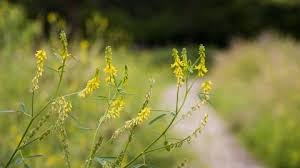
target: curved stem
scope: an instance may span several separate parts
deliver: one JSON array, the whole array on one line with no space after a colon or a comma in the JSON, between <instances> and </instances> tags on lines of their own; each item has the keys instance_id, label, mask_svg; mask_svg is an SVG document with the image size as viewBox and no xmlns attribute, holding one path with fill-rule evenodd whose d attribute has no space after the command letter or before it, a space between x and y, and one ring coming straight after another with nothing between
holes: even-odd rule
<instances>
[{"instance_id":1,"label":"curved stem","mask_svg":"<svg viewBox=\"0 0 300 168\"><path fill-rule=\"evenodd\" d=\"M185 104L187 97L191 89L197 80L198 79L194 80L190 86L188 88L187 81L186 82L186 88L187 88L185 92L183 100L180 106L178 106L179 100L179 86L177 86L176 101L176 106L175 115L172 119L171 121L162 133L155 139L139 154L127 164L122 168L126 168L128 167L135 161L140 157L146 153L157 141L161 139L171 127L178 115L182 109L184 104Z\"/></svg>"},{"instance_id":2,"label":"curved stem","mask_svg":"<svg viewBox=\"0 0 300 168\"><path fill-rule=\"evenodd\" d=\"M118 92L115 92L113 96L112 95L112 99L110 96L111 92L110 94L110 87L109 90L109 94L108 99L109 97L108 102L108 106L104 115L102 116L101 117L99 120L96 131L95 132L93 140L93 147L96 141L97 136L99 132L101 126L104 121L105 121L107 113L111 105L111 101L113 101L113 100L118 94ZM93 149L91 149L89 156L89 157L86 164L86 168L89 168L91 164L91 160L93 159L92 157L92 153Z\"/></svg>"},{"instance_id":3,"label":"curved stem","mask_svg":"<svg viewBox=\"0 0 300 168\"><path fill-rule=\"evenodd\" d=\"M181 87L177 86L176 102L176 106L175 115L172 119L171 121L162 133L147 146L144 150L133 159L127 164L122 168L126 168L139 158L141 156L151 147L159 140L160 140L161 136L162 138L171 126L175 120L179 112L178 110L178 106L179 92L179 88Z\"/></svg>"}]
</instances>

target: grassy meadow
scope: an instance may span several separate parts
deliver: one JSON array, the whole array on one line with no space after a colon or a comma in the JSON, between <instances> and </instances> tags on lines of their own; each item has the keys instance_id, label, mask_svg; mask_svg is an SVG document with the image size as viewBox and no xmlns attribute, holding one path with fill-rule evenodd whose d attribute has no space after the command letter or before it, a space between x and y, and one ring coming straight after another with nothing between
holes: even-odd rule
<instances>
[{"instance_id":1,"label":"grassy meadow","mask_svg":"<svg viewBox=\"0 0 300 168\"><path fill-rule=\"evenodd\" d=\"M107 162L122 158L119 167L123 168L137 156L135 168L147 167L158 168L186 168L190 160L201 167L201 156L196 156L190 149L185 147L192 137L182 138L173 131L161 134L171 121L175 120L181 108L178 104L174 105L174 111L166 111L161 102L165 89L172 85L188 87L187 80L195 77L195 71L201 78L207 73L204 79L209 79L214 83L207 82L204 89L199 87L199 93L204 94L203 98L211 98L210 103L216 110L217 114L223 118L239 141L243 144L256 160L271 168L300 168L300 94L300 42L292 38L271 33L266 33L254 39L235 39L227 48L208 47L206 63L209 67L208 73L202 58L205 54L204 48L197 50L200 45L190 43L186 46L191 62L185 59L185 50L178 52L172 49L175 45L148 46L132 44L130 36L122 31L108 31L108 19L97 13L87 20L87 31L85 35L71 33L69 25L56 13L49 13L46 18L29 19L21 6L11 4L6 1L0 1L0 143L0 168L4 168L14 151L32 118L32 111L38 112L54 95L64 95L72 104L72 110L63 123L68 142L70 160L72 167L84 167L93 145L97 145L93 140L101 116L106 114L117 94L125 100L125 106L119 118L107 121L100 130L103 143L99 154L92 161L92 167L111 168L105 166ZM9 167L31 167L60 168L67 167L64 153L65 143L61 144L59 131L53 131L44 139L38 140L17 151ZM37 67L35 53L42 48L47 54L43 75L39 80L39 88L32 97L32 80L35 76ZM128 126L134 134L128 131L111 142L109 138L135 116L143 118L142 122L133 126ZM87 86L88 81L97 77L101 78L99 86L94 86L97 90L92 89L93 93L84 99L77 95ZM57 119L55 115L49 115L40 128L36 137L54 126ZM62 29L66 31L68 45L67 62L61 61L65 48L59 34ZM117 71L105 69L107 65L107 46L112 46L112 62ZM112 87L106 79L109 72L120 85ZM140 112L151 106L151 115L145 117ZM38 116L33 124L39 125L44 116ZM148 149L143 151L160 134L158 141ZM201 132L207 121L203 120L198 128ZM148 79L156 79L151 93L149 88L152 80ZM153 153L146 153L155 147L162 148ZM44 23L48 23L48 34L44 33ZM63 79L60 85L60 76L63 72ZM128 84L124 82L128 74ZM94 73L98 67L100 73ZM192 142L189 147L194 148ZM182 48L179 43L177 48ZM208 96L212 88L212 94ZM126 143L130 144L128 149Z\"/></svg>"},{"instance_id":2,"label":"grassy meadow","mask_svg":"<svg viewBox=\"0 0 300 168\"><path fill-rule=\"evenodd\" d=\"M0 124L0 167L4 166L18 143L31 118L31 108L36 112L44 106L52 95L56 91L60 73L60 53L63 47L59 38L57 24L52 26L51 35L49 39L44 38L41 32L41 20L28 20L20 7L0 2L0 15L8 15L5 19L0 19L0 32L1 38L0 45L0 79L1 83L0 92ZM69 118L64 122L69 142L70 163L75 167L83 166L93 143L92 139L99 119L99 115L104 114L107 107L107 101L104 97L113 93L113 89L107 89L104 79L105 75L103 70L105 66L105 45L102 39L86 39L75 36L68 40L69 57L63 69L64 75L58 94L73 95L67 98L72 102L72 111ZM156 122L150 125L149 122L156 117L165 113L158 105L165 87L175 82L170 65L172 62L171 49L158 49L154 50L144 49L128 49L127 44L120 44L112 46L113 58L113 63L117 70L118 78L122 78L125 72L125 64L128 68L128 83L124 94L126 106L119 119L106 122L101 131L103 136L110 137L116 129L122 127L126 121L136 116L144 101L149 88L149 78L155 79L152 96L149 105L153 109L150 118L143 124L142 129L136 129L128 154L123 158L122 165L127 163L150 143L166 126L167 117L160 122ZM18 152L12 160L11 167L48 167L65 167L64 155L57 132L51 132L48 138L42 140L35 144L30 144ZM147 154L147 163L154 167L175 167L188 159L193 157L189 151L175 149L170 152L165 150L152 154ZM92 163L93 166L100 166L99 162L107 161L105 159L118 157L127 141L127 136L122 135L119 139L112 142L105 143L101 149L101 158ZM43 74L39 82L39 88L34 95L34 105L32 105L32 80L35 74L36 65L35 54L38 49L43 49L47 54L47 60ZM100 88L90 97L83 99L74 94L83 89L87 81L95 75L95 68L99 68ZM56 117L50 116L39 130L40 134L52 127ZM157 145L157 148L167 141L171 142L175 139L168 140L166 134L164 140ZM36 124L44 118L38 117ZM143 162L143 159L138 159L137 164ZM171 137L177 137L171 133L167 134Z\"/></svg>"},{"instance_id":3,"label":"grassy meadow","mask_svg":"<svg viewBox=\"0 0 300 168\"><path fill-rule=\"evenodd\" d=\"M255 40L249 41L238 40L232 43L230 49L220 51L216 56L216 60L213 71L211 75L216 86L212 99L213 105L219 114L223 116L244 145L246 145L251 152L258 160L262 160L267 166L277 168L297 168L300 164L300 144L299 119L300 115L299 111L300 99L299 93L300 89L300 81L299 77L300 69L300 59L299 55L300 47L299 43L290 38L286 38L276 35L266 34Z\"/></svg>"}]
</instances>

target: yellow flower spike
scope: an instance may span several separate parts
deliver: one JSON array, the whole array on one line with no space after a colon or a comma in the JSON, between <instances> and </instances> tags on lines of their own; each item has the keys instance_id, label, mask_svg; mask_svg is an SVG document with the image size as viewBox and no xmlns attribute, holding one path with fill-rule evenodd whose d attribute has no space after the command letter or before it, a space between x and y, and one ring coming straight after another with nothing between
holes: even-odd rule
<instances>
[{"instance_id":1,"label":"yellow flower spike","mask_svg":"<svg viewBox=\"0 0 300 168\"><path fill-rule=\"evenodd\" d=\"M115 82L115 78L117 75L117 70L112 64L112 50L110 46L107 46L105 50L105 54L106 66L104 69L104 71L107 76L105 79L105 81L109 84L113 84L114 86Z\"/></svg>"},{"instance_id":2,"label":"yellow flower spike","mask_svg":"<svg viewBox=\"0 0 300 168\"><path fill-rule=\"evenodd\" d=\"M187 71L189 67L188 59L187 56L187 52L186 48L183 48L181 53L182 61L182 66L185 72L186 71Z\"/></svg>"},{"instance_id":3,"label":"yellow flower spike","mask_svg":"<svg viewBox=\"0 0 300 168\"><path fill-rule=\"evenodd\" d=\"M177 79L177 85L180 86L184 83L184 74L183 69L184 65L183 61L181 61L179 56L178 53L177 49L174 48L172 51L172 55L174 58L174 62L175 63L171 64L171 68L175 69L174 70L173 73L174 73Z\"/></svg>"},{"instance_id":4,"label":"yellow flower spike","mask_svg":"<svg viewBox=\"0 0 300 168\"><path fill-rule=\"evenodd\" d=\"M133 127L141 124L149 118L151 112L151 108L148 107L144 107L138 114L138 116L130 120L126 121L124 127L127 129L133 128Z\"/></svg>"},{"instance_id":5,"label":"yellow flower spike","mask_svg":"<svg viewBox=\"0 0 300 168\"><path fill-rule=\"evenodd\" d=\"M60 39L61 42L63 47L61 53L62 61L64 62L67 58L71 56L71 55L68 50L68 43L66 35L67 34L63 31L61 31L59 35Z\"/></svg>"},{"instance_id":6,"label":"yellow flower spike","mask_svg":"<svg viewBox=\"0 0 300 168\"><path fill-rule=\"evenodd\" d=\"M137 122L137 126L138 125L142 123L149 118L151 112L151 108L147 107L146 107L142 109L140 113L139 111L137 118L136 117Z\"/></svg>"},{"instance_id":7,"label":"yellow flower spike","mask_svg":"<svg viewBox=\"0 0 300 168\"><path fill-rule=\"evenodd\" d=\"M123 99L124 98L119 98L117 99L112 102L107 114L107 118L109 119L113 119L118 118L120 117L120 113L123 111L125 103Z\"/></svg>"},{"instance_id":8,"label":"yellow flower spike","mask_svg":"<svg viewBox=\"0 0 300 168\"><path fill-rule=\"evenodd\" d=\"M206 81L202 83L201 88L202 91L204 95L204 98L205 100L209 100L209 94L212 89L212 85L214 84L210 81Z\"/></svg>"},{"instance_id":9,"label":"yellow flower spike","mask_svg":"<svg viewBox=\"0 0 300 168\"><path fill-rule=\"evenodd\" d=\"M92 94L93 91L99 88L100 85L99 70L97 67L94 77L87 82L86 86L79 94L80 97L84 98L91 94Z\"/></svg>"},{"instance_id":10,"label":"yellow flower spike","mask_svg":"<svg viewBox=\"0 0 300 168\"><path fill-rule=\"evenodd\" d=\"M200 60L198 65L194 68L197 70L198 70L198 75L199 77L203 77L208 71L205 64L205 58L206 56L205 51L205 47L201 44L199 47L199 56Z\"/></svg>"},{"instance_id":11,"label":"yellow flower spike","mask_svg":"<svg viewBox=\"0 0 300 168\"><path fill-rule=\"evenodd\" d=\"M35 55L36 59L37 68L36 73L33 79L32 80L33 88L31 89L36 90L39 88L38 83L39 83L39 79L42 75L44 71L44 65L45 61L47 58L46 52L43 50L38 50Z\"/></svg>"}]
</instances>

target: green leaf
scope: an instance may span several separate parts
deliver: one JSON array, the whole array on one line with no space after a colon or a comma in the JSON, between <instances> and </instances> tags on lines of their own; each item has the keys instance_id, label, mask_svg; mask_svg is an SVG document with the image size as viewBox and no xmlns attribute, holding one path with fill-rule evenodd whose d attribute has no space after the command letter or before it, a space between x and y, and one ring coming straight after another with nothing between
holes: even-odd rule
<instances>
[{"instance_id":1,"label":"green leaf","mask_svg":"<svg viewBox=\"0 0 300 168\"><path fill-rule=\"evenodd\" d=\"M24 160L20 157L19 157L15 159L14 164L15 166L21 164L23 161Z\"/></svg>"},{"instance_id":2,"label":"green leaf","mask_svg":"<svg viewBox=\"0 0 300 168\"><path fill-rule=\"evenodd\" d=\"M60 72L59 71L51 67L47 66L45 67L48 69L56 72Z\"/></svg>"},{"instance_id":3,"label":"green leaf","mask_svg":"<svg viewBox=\"0 0 300 168\"><path fill-rule=\"evenodd\" d=\"M87 130L95 130L95 128L91 128L83 126L79 120L70 113L69 114L70 118L74 121L76 127L80 129Z\"/></svg>"},{"instance_id":4,"label":"green leaf","mask_svg":"<svg viewBox=\"0 0 300 168\"><path fill-rule=\"evenodd\" d=\"M115 157L95 157L95 159L93 159L103 166L104 165L108 163L114 162L113 161L117 158Z\"/></svg>"},{"instance_id":5,"label":"green leaf","mask_svg":"<svg viewBox=\"0 0 300 168\"><path fill-rule=\"evenodd\" d=\"M30 159L35 158L44 157L44 155L40 154L35 154L37 155L32 155L24 157L24 159Z\"/></svg>"},{"instance_id":6,"label":"green leaf","mask_svg":"<svg viewBox=\"0 0 300 168\"><path fill-rule=\"evenodd\" d=\"M149 126L150 125L159 120L160 119L162 119L165 115L166 117L166 114L162 114L158 116L153 119L149 122Z\"/></svg>"},{"instance_id":7,"label":"green leaf","mask_svg":"<svg viewBox=\"0 0 300 168\"><path fill-rule=\"evenodd\" d=\"M9 113L18 112L16 110L0 110L0 113Z\"/></svg>"},{"instance_id":8,"label":"green leaf","mask_svg":"<svg viewBox=\"0 0 300 168\"><path fill-rule=\"evenodd\" d=\"M25 113L26 113L26 108L24 103L20 103L19 107L18 108L19 111Z\"/></svg>"}]
</instances>

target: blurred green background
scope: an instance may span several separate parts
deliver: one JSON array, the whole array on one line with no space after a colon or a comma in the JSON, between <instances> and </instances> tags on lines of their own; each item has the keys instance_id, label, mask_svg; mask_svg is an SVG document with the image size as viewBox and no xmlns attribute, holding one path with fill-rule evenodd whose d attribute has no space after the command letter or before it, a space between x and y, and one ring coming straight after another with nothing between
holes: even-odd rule
<instances>
[{"instance_id":1,"label":"blurred green background","mask_svg":"<svg viewBox=\"0 0 300 168\"><path fill-rule=\"evenodd\" d=\"M120 71L127 64L129 68L129 90L136 94L130 97L124 117L115 123L111 123L106 130L108 135L125 120L134 116L142 101L147 89L149 77L154 77L158 86L154 90L154 96L151 105L156 107L166 87L174 81L170 67L172 60L170 53L172 47L187 47L190 57L197 58L197 47L201 42L207 46L209 77L214 83L214 90L211 101L218 114L227 122L236 137L250 152L258 160L268 167L281 168L300 168L300 133L299 129L300 107L300 42L300 0L213 0L207 1L191 0L187 1L173 0L129 1L113 0L64 0L41 1L37 0L0 0L0 110L17 108L22 103L30 105L30 88L35 66L34 54L37 49L44 48L49 54L49 66L57 66L55 57L51 52L59 46L57 33L63 29L68 33L71 53L74 57L69 63L66 72L72 72L67 75L63 87L66 93L76 91L84 86L84 82L89 79L95 68L104 65L104 46L109 45L113 46L114 61ZM71 136L71 153L75 153L72 160L75 166L83 162L87 153L86 149L92 144L84 137L92 135L91 131L85 130L80 127L93 127L96 123L97 114L102 111L101 104L94 97L83 102L74 97L74 114L81 122L70 120L67 124ZM21 114L0 113L0 166L7 160L24 128L28 118ZM46 157L28 161L32 167L63 167L64 163L56 136L43 142L48 146L38 145L24 151L26 155L43 153ZM185 150L172 153L165 151L151 156L153 167L175 167L187 158L194 158L192 151ZM151 127L145 123L146 132L138 132L135 149L129 156L131 157L143 147L161 129L163 122ZM41 85L39 101L44 102L53 88L55 73L47 69ZM114 153L122 147L113 144L106 148L104 153ZM152 117L161 114L155 111ZM100 89L97 96L104 91Z\"/></svg>"}]
</instances>

